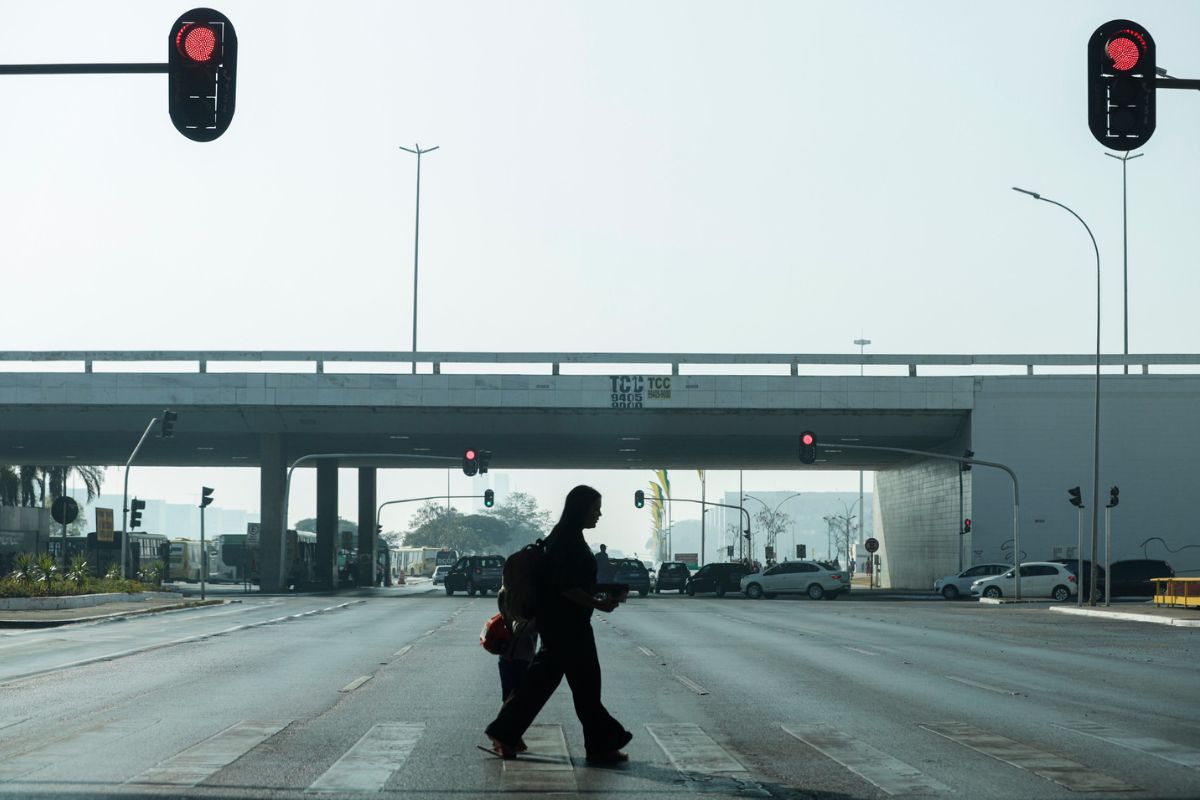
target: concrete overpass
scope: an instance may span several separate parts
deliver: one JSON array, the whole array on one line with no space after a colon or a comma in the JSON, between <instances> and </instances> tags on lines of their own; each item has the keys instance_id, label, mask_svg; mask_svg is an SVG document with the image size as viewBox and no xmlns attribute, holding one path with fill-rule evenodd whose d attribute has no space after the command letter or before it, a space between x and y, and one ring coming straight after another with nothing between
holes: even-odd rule
<instances>
[{"instance_id":1,"label":"concrete overpass","mask_svg":"<svg viewBox=\"0 0 1200 800\"><path fill-rule=\"evenodd\" d=\"M884 453L823 449L823 461L808 468L798 462L797 434L806 428L819 432L822 441L958 453L970 446L982 458L1011 464L1023 479L1023 530L1047 524L1046 535L1022 537L1028 558L1050 557L1049 547L1074 540L1075 519L1064 499L1067 486L1090 484L1093 355L864 355L604 353L417 353L395 352L29 351L0 353L0 415L0 464L123 464L148 420L166 407L180 414L174 438L149 442L138 456L138 465L260 466L264 548L278 548L282 533L281 502L286 468L302 456L317 453L390 453L409 458L346 459L339 466L359 467L361 518L374 506L376 468L428 467L430 455L456 460L467 445L492 450L492 469L625 468L864 469L878 471L875 515L883 543L886 582L917 587L958 566L958 470L951 464ZM1104 485L1121 484L1124 515L1137 512L1140 530L1184 530L1184 513L1163 490L1175 484L1182 499L1185 468L1200 466L1188 441L1199 441L1200 376L1192 375L1200 355L1103 356ZM975 471L966 480L966 507L975 522L966 560L999 558L1011 528L1011 487L1006 478ZM336 462L320 458L318 468L318 537L330 555L336 520ZM264 569L264 586L276 587L282 578ZM360 547L374 546L364 524ZM1114 547L1114 557L1136 555Z\"/></svg>"}]
</instances>

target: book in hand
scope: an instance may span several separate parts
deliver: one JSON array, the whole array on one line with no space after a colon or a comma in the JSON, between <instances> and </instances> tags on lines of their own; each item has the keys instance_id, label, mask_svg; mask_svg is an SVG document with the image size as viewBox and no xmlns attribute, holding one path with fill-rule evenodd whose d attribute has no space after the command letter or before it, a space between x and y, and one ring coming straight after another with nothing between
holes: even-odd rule
<instances>
[{"instance_id":1,"label":"book in hand","mask_svg":"<svg viewBox=\"0 0 1200 800\"><path fill-rule=\"evenodd\" d=\"M616 599L619 603L623 603L627 600L630 588L628 584L607 583L596 584L593 588L592 593L598 600L602 600L610 598Z\"/></svg>"}]
</instances>

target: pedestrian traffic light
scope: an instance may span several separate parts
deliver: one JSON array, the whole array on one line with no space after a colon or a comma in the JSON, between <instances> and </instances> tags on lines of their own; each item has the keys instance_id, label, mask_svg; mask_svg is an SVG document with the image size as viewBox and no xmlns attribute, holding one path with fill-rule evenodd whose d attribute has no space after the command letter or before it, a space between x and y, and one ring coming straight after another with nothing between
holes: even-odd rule
<instances>
[{"instance_id":1,"label":"pedestrian traffic light","mask_svg":"<svg viewBox=\"0 0 1200 800\"><path fill-rule=\"evenodd\" d=\"M645 496L643 490L636 490L634 500L636 508L643 508L645 504Z\"/></svg>"},{"instance_id":2,"label":"pedestrian traffic light","mask_svg":"<svg viewBox=\"0 0 1200 800\"><path fill-rule=\"evenodd\" d=\"M1109 508L1116 507L1119 503L1119 489L1116 485L1110 488L1110 500L1107 506Z\"/></svg>"},{"instance_id":3,"label":"pedestrian traffic light","mask_svg":"<svg viewBox=\"0 0 1200 800\"><path fill-rule=\"evenodd\" d=\"M476 475L479 470L478 451L472 448L468 448L463 452L462 468L465 475L470 476Z\"/></svg>"},{"instance_id":4,"label":"pedestrian traffic light","mask_svg":"<svg viewBox=\"0 0 1200 800\"><path fill-rule=\"evenodd\" d=\"M213 502L213 498L212 495L214 491L212 488L206 487L202 487L202 496L200 508L205 508Z\"/></svg>"},{"instance_id":5,"label":"pedestrian traffic light","mask_svg":"<svg viewBox=\"0 0 1200 800\"><path fill-rule=\"evenodd\" d=\"M1077 486L1068 490L1071 505L1081 509L1084 508L1081 497L1081 490L1079 486Z\"/></svg>"},{"instance_id":6,"label":"pedestrian traffic light","mask_svg":"<svg viewBox=\"0 0 1200 800\"><path fill-rule=\"evenodd\" d=\"M960 462L961 471L965 472L972 470L972 464L965 462ZM974 451L970 450L964 450L963 457L967 459L972 459L975 455Z\"/></svg>"},{"instance_id":7,"label":"pedestrian traffic light","mask_svg":"<svg viewBox=\"0 0 1200 800\"><path fill-rule=\"evenodd\" d=\"M811 464L815 463L816 457L816 438L814 433L810 431L803 431L800 436L800 461L805 464Z\"/></svg>"},{"instance_id":8,"label":"pedestrian traffic light","mask_svg":"<svg viewBox=\"0 0 1200 800\"><path fill-rule=\"evenodd\" d=\"M484 507L490 508L494 506L494 492L491 488L484 491Z\"/></svg>"},{"instance_id":9,"label":"pedestrian traffic light","mask_svg":"<svg viewBox=\"0 0 1200 800\"><path fill-rule=\"evenodd\" d=\"M223 134L231 122L235 105L237 38L231 22L222 13L206 8L196 8L177 18L170 31L168 59L169 115L177 130L192 141L210 142Z\"/></svg>"},{"instance_id":10,"label":"pedestrian traffic light","mask_svg":"<svg viewBox=\"0 0 1200 800\"><path fill-rule=\"evenodd\" d=\"M1154 40L1143 26L1128 20L1118 19L1103 23L1092 35L1088 43L1087 61L1088 77L1088 125L1095 139L1110 150L1127 151L1141 147L1153 134L1156 124L1155 104L1156 58Z\"/></svg>"},{"instance_id":11,"label":"pedestrian traffic light","mask_svg":"<svg viewBox=\"0 0 1200 800\"><path fill-rule=\"evenodd\" d=\"M963 522L963 534L968 534L971 532L971 528L972 522L970 518L966 518Z\"/></svg>"},{"instance_id":12,"label":"pedestrian traffic light","mask_svg":"<svg viewBox=\"0 0 1200 800\"><path fill-rule=\"evenodd\" d=\"M377 524L377 535L381 535L382 533L382 526L381 524Z\"/></svg>"},{"instance_id":13,"label":"pedestrian traffic light","mask_svg":"<svg viewBox=\"0 0 1200 800\"><path fill-rule=\"evenodd\" d=\"M131 530L141 526L142 510L146 507L146 502L133 497L130 503L130 513L129 526Z\"/></svg>"},{"instance_id":14,"label":"pedestrian traffic light","mask_svg":"<svg viewBox=\"0 0 1200 800\"><path fill-rule=\"evenodd\" d=\"M478 454L478 469L480 475L488 473L490 457L492 455L491 451L484 450L480 450Z\"/></svg>"},{"instance_id":15,"label":"pedestrian traffic light","mask_svg":"<svg viewBox=\"0 0 1200 800\"><path fill-rule=\"evenodd\" d=\"M161 431L161 438L172 438L174 429L178 415L176 411L164 410L162 418Z\"/></svg>"}]
</instances>

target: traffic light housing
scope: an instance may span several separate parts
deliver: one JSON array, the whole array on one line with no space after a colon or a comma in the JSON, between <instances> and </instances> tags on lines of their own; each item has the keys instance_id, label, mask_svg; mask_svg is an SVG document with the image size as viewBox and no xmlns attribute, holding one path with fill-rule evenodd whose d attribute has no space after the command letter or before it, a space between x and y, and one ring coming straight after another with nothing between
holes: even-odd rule
<instances>
[{"instance_id":1,"label":"traffic light housing","mask_svg":"<svg viewBox=\"0 0 1200 800\"><path fill-rule=\"evenodd\" d=\"M961 471L965 472L971 470L972 466L970 463L960 462ZM967 459L972 459L975 455L974 451L970 450L964 450L963 457Z\"/></svg>"},{"instance_id":2,"label":"traffic light housing","mask_svg":"<svg viewBox=\"0 0 1200 800\"><path fill-rule=\"evenodd\" d=\"M1110 500L1107 507L1111 508L1117 506L1119 503L1119 489L1116 485L1110 488Z\"/></svg>"},{"instance_id":3,"label":"traffic light housing","mask_svg":"<svg viewBox=\"0 0 1200 800\"><path fill-rule=\"evenodd\" d=\"M483 450L478 451L478 471L480 475L488 473L490 459L492 454L491 451Z\"/></svg>"},{"instance_id":4,"label":"traffic light housing","mask_svg":"<svg viewBox=\"0 0 1200 800\"><path fill-rule=\"evenodd\" d=\"M970 518L966 518L963 522L963 534L968 534L971 532L971 528L972 522Z\"/></svg>"},{"instance_id":5,"label":"traffic light housing","mask_svg":"<svg viewBox=\"0 0 1200 800\"><path fill-rule=\"evenodd\" d=\"M142 518L142 510L146 507L146 502L133 497L130 503L130 511L129 526L131 530L140 527Z\"/></svg>"},{"instance_id":6,"label":"traffic light housing","mask_svg":"<svg viewBox=\"0 0 1200 800\"><path fill-rule=\"evenodd\" d=\"M486 489L483 496L484 502L484 507L490 508L494 506L494 491L491 489Z\"/></svg>"},{"instance_id":7,"label":"traffic light housing","mask_svg":"<svg viewBox=\"0 0 1200 800\"><path fill-rule=\"evenodd\" d=\"M1121 151L1133 150L1145 144L1154 132L1156 124L1155 100L1156 54L1154 40L1143 26L1129 20L1117 19L1104 23L1092 34L1087 47L1088 93L1088 124L1094 138L1106 148Z\"/></svg>"},{"instance_id":8,"label":"traffic light housing","mask_svg":"<svg viewBox=\"0 0 1200 800\"><path fill-rule=\"evenodd\" d=\"M178 416L177 412L166 410L163 413L161 425L161 438L173 438L173 432Z\"/></svg>"},{"instance_id":9,"label":"traffic light housing","mask_svg":"<svg viewBox=\"0 0 1200 800\"><path fill-rule=\"evenodd\" d=\"M634 503L636 508L643 508L645 504L645 496L643 490L635 490Z\"/></svg>"},{"instance_id":10,"label":"traffic light housing","mask_svg":"<svg viewBox=\"0 0 1200 800\"><path fill-rule=\"evenodd\" d=\"M479 454L477 450L473 448L469 448L464 451L462 461L462 469L465 475L469 476L473 476L477 474L479 470Z\"/></svg>"},{"instance_id":11,"label":"traffic light housing","mask_svg":"<svg viewBox=\"0 0 1200 800\"><path fill-rule=\"evenodd\" d=\"M233 26L224 14L208 8L196 8L181 15L171 27L168 48L169 116L179 132L192 141L209 142L221 136L229 126L234 112L236 80L237 40Z\"/></svg>"},{"instance_id":12,"label":"traffic light housing","mask_svg":"<svg viewBox=\"0 0 1200 800\"><path fill-rule=\"evenodd\" d=\"M806 559L806 544L795 544L796 556L797 559Z\"/></svg>"},{"instance_id":13,"label":"traffic light housing","mask_svg":"<svg viewBox=\"0 0 1200 800\"><path fill-rule=\"evenodd\" d=\"M805 431L800 434L800 461L805 464L813 464L816 460L816 437L814 433L810 431Z\"/></svg>"},{"instance_id":14,"label":"traffic light housing","mask_svg":"<svg viewBox=\"0 0 1200 800\"><path fill-rule=\"evenodd\" d=\"M211 487L202 487L202 495L200 508L205 508L213 502L213 498L212 495L214 491Z\"/></svg>"},{"instance_id":15,"label":"traffic light housing","mask_svg":"<svg viewBox=\"0 0 1200 800\"><path fill-rule=\"evenodd\" d=\"M1081 509L1084 507L1081 497L1081 490L1079 485L1068 490L1069 498L1070 498L1069 502L1074 506Z\"/></svg>"}]
</instances>

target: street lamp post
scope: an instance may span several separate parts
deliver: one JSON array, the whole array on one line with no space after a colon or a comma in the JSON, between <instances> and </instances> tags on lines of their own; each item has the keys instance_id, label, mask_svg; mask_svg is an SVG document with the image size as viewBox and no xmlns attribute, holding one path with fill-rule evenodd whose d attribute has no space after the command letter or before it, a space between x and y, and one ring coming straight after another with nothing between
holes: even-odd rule
<instances>
[{"instance_id":1,"label":"street lamp post","mask_svg":"<svg viewBox=\"0 0 1200 800\"><path fill-rule=\"evenodd\" d=\"M1097 243L1089 227L1077 213L1063 204L1042 196L1038 193L1016 187L1011 187L1016 191L1046 202L1064 209L1078 220L1087 232L1093 245L1096 259L1096 348L1094 394L1093 480L1091 548L1091 559L1093 567L1090 571L1089 588L1089 606L1096 606L1097 569L1095 569L1098 543L1098 505L1099 477L1100 421L1100 384L1101 308L1100 257ZM1015 553L1014 557L1019 562L1020 553Z\"/></svg>"},{"instance_id":2,"label":"street lamp post","mask_svg":"<svg viewBox=\"0 0 1200 800\"><path fill-rule=\"evenodd\" d=\"M863 525L865 518L865 514L863 509L864 495L864 471L859 469L859 508L860 510L858 528L858 542L862 544L863 538ZM871 340L864 338L854 339L854 344L860 346L860 378L864 373L865 346L871 344Z\"/></svg>"},{"instance_id":3,"label":"street lamp post","mask_svg":"<svg viewBox=\"0 0 1200 800\"><path fill-rule=\"evenodd\" d=\"M1129 352L1128 295L1128 256L1127 233L1127 161L1140 157L1145 154L1141 153L1131 156L1127 150L1122 156L1117 156L1110 153L1103 154L1122 162L1122 201L1123 223L1123 294L1124 298L1123 309L1124 314L1123 329L1123 349L1124 355L1128 356ZM1127 358L1123 368L1125 374L1128 374L1129 367Z\"/></svg>"},{"instance_id":4,"label":"street lamp post","mask_svg":"<svg viewBox=\"0 0 1200 800\"><path fill-rule=\"evenodd\" d=\"M783 504L796 497L801 496L801 493L797 492L790 495L779 502L773 510L761 499L750 495L744 495L742 500L748 499L752 499L762 504L769 514L770 523L768 532L772 547L776 549L776 534L774 533L776 516ZM750 557L753 558L752 552Z\"/></svg>"},{"instance_id":5,"label":"street lamp post","mask_svg":"<svg viewBox=\"0 0 1200 800\"><path fill-rule=\"evenodd\" d=\"M129 510L128 495L129 471L132 463L148 435L160 418L155 416L150 421L126 463L124 473L122 529L121 536L121 567L120 574L122 579L126 578L126 564L129 555L128 538L128 514ZM172 434L172 429L177 416L176 411L163 411L164 424L162 434L163 438L170 438Z\"/></svg>"},{"instance_id":6,"label":"street lamp post","mask_svg":"<svg viewBox=\"0 0 1200 800\"><path fill-rule=\"evenodd\" d=\"M416 374L416 364L415 355L417 351L417 311L418 277L419 227L420 185L421 155L439 149L439 145L422 150L417 143L414 149L398 146L403 150L417 155L416 200L415 229L414 237L413 306L412 325L413 323L412 346L414 357L412 365L412 374Z\"/></svg>"}]
</instances>

